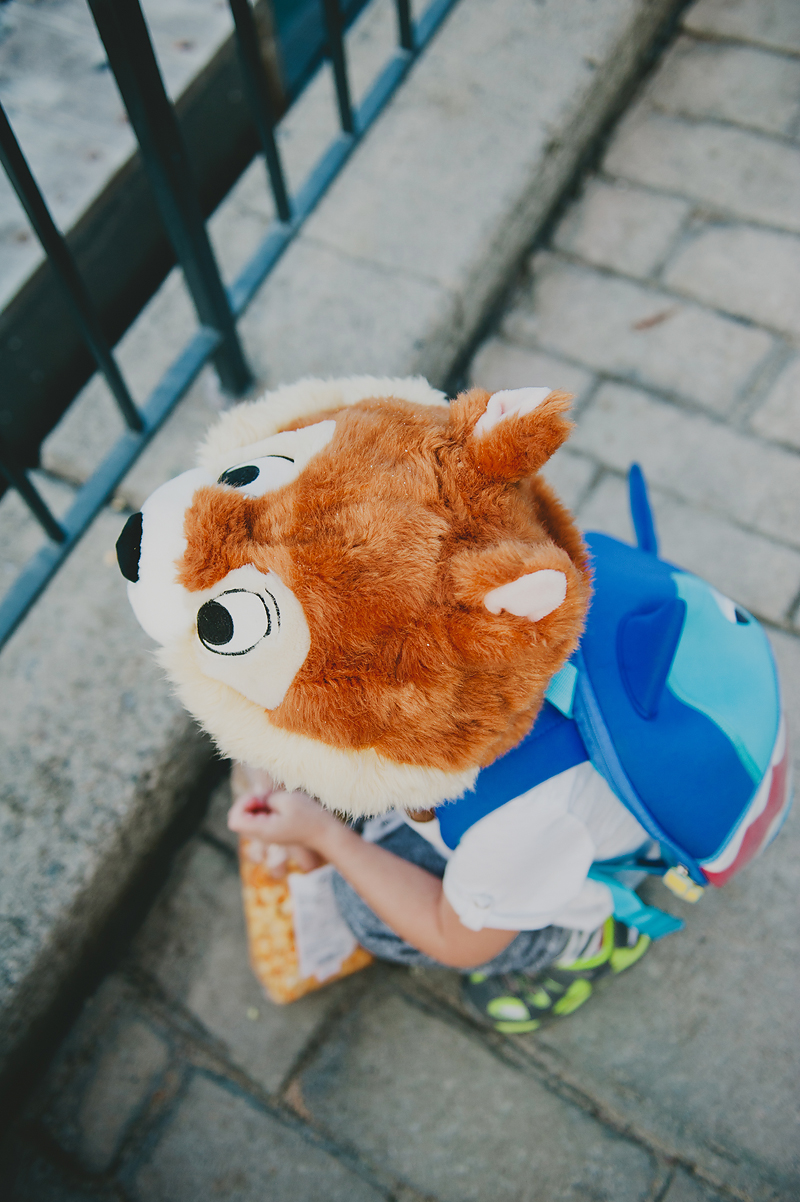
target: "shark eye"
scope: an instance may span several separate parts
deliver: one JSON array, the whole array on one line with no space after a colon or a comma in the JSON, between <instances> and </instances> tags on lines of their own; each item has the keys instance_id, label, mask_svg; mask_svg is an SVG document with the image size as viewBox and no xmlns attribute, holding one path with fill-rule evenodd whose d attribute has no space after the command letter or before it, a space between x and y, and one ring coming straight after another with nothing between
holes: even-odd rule
<instances>
[{"instance_id":1,"label":"shark eye","mask_svg":"<svg viewBox=\"0 0 800 1202\"><path fill-rule=\"evenodd\" d=\"M292 482L299 475L294 459L283 455L271 455L258 458L246 463L229 468L219 476L217 483L231 487L249 497L259 497L284 485Z\"/></svg>"},{"instance_id":2,"label":"shark eye","mask_svg":"<svg viewBox=\"0 0 800 1202\"><path fill-rule=\"evenodd\" d=\"M200 640L208 650L220 655L242 655L249 651L271 632L272 621L266 599L259 594L244 590L231 590L205 603L197 613L197 630Z\"/></svg>"}]
</instances>

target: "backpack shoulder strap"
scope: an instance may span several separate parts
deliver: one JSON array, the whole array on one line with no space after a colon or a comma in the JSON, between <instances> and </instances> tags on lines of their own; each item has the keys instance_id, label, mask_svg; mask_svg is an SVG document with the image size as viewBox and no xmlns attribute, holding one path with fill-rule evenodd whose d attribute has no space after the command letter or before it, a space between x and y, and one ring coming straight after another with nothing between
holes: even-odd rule
<instances>
[{"instance_id":1,"label":"backpack shoulder strap","mask_svg":"<svg viewBox=\"0 0 800 1202\"><path fill-rule=\"evenodd\" d=\"M654 907L648 906L642 901L632 888L621 883L610 870L604 868L600 862L592 866L588 874L589 878L607 886L612 894L614 909L614 917L629 926L633 926L654 940L682 929L685 925L684 921Z\"/></svg>"}]
</instances>

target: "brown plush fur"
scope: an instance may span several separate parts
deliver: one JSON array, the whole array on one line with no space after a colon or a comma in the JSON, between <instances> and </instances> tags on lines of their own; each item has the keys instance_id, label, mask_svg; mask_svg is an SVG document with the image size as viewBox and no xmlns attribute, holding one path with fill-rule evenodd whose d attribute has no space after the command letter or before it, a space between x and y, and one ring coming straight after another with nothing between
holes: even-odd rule
<instances>
[{"instance_id":1,"label":"brown plush fur","mask_svg":"<svg viewBox=\"0 0 800 1202\"><path fill-rule=\"evenodd\" d=\"M548 683L578 643L589 602L590 578L585 548L571 517L536 473L568 435L567 394L553 392L531 415L507 418L480 439L471 433L490 396L478 388L458 397L449 409L382 397L302 419L292 429L334 416L335 436L293 483L255 500L219 485L199 489L185 520L187 548L178 578L187 590L206 590L235 568L253 564L262 572L275 571L301 602L311 634L311 650L281 704L269 714L271 724L344 749L371 748L394 762L454 770L488 763L515 744L532 725ZM567 598L553 613L535 623L506 612L491 614L482 603L488 590L545 567L566 573Z\"/></svg>"}]
</instances>

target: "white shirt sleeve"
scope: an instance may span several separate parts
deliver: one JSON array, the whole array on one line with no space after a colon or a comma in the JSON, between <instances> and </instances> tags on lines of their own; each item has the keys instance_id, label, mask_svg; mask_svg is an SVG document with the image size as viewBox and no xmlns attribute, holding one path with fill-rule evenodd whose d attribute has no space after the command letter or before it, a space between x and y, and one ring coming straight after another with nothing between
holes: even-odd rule
<instances>
[{"instance_id":1,"label":"white shirt sleeve","mask_svg":"<svg viewBox=\"0 0 800 1202\"><path fill-rule=\"evenodd\" d=\"M589 763L567 770L492 811L467 830L448 862L443 881L444 894L463 924L470 929L536 930L552 924L589 931L600 925L613 910L612 896L606 885L586 879L593 860L636 848L646 836ZM606 813L612 816L615 826L613 837L608 837ZM603 857L598 856L598 843L603 843Z\"/></svg>"}]
</instances>

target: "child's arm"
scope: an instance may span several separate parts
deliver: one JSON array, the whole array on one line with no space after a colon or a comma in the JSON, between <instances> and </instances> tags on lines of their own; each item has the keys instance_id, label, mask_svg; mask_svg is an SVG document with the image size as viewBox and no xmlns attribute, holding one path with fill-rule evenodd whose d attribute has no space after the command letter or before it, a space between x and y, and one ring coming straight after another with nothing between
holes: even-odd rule
<instances>
[{"instance_id":1,"label":"child's arm","mask_svg":"<svg viewBox=\"0 0 800 1202\"><path fill-rule=\"evenodd\" d=\"M231 808L227 823L232 830L272 843L303 845L333 864L373 911L405 941L437 961L455 968L470 968L490 960L511 942L518 932L493 929L471 931L463 925L444 895L441 881L423 869L360 837L304 793L274 792L267 799L253 803L252 799L242 798Z\"/></svg>"}]
</instances>

